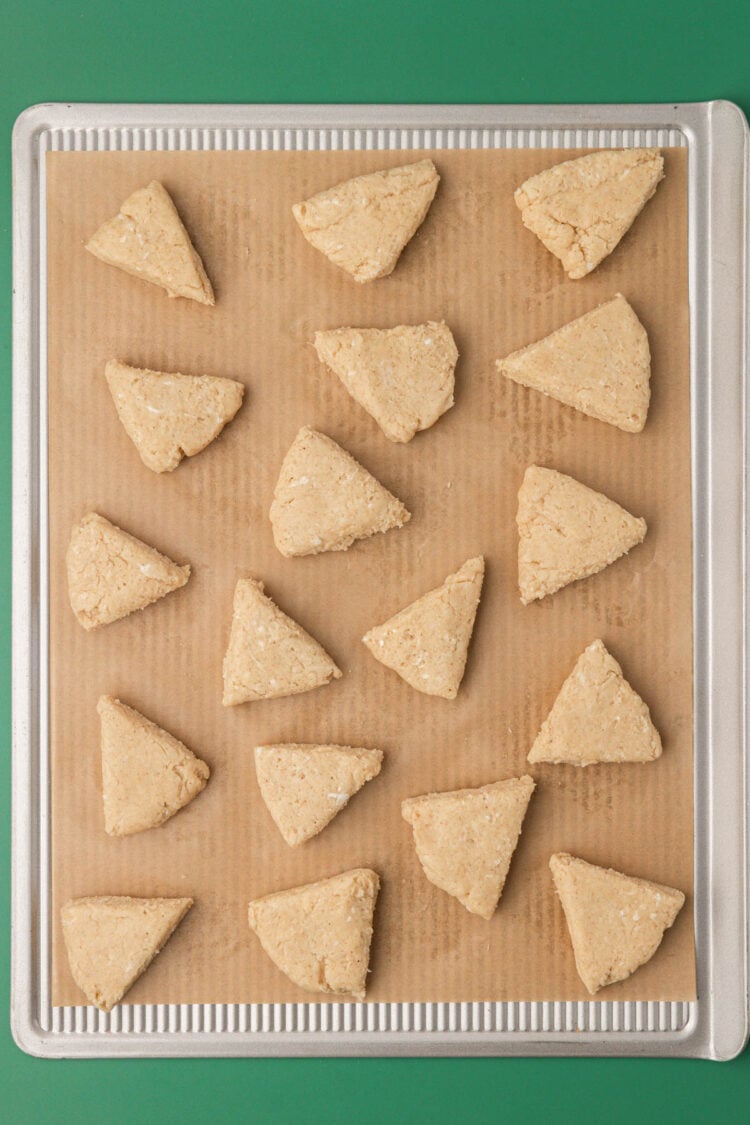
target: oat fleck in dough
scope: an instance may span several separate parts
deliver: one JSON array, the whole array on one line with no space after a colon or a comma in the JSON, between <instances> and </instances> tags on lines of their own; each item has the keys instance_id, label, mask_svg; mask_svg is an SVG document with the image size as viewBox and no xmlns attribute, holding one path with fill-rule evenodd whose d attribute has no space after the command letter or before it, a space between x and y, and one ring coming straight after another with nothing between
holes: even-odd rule
<instances>
[{"instance_id":1,"label":"oat fleck in dough","mask_svg":"<svg viewBox=\"0 0 750 1125\"><path fill-rule=\"evenodd\" d=\"M396 442L409 442L417 432L429 428L453 405L454 373L458 352L450 329L442 322L428 322L419 325L380 329L342 328L315 333L314 344L318 358L336 374L354 399L373 417L389 440Z\"/></svg>"},{"instance_id":2,"label":"oat fleck in dough","mask_svg":"<svg viewBox=\"0 0 750 1125\"><path fill-rule=\"evenodd\" d=\"M642 541L647 531L645 520L635 517L606 496L559 472L535 465L527 468L518 498L517 522L519 534L518 573L522 604L526 604L551 594L568 584L599 572Z\"/></svg>"},{"instance_id":3,"label":"oat fleck in dough","mask_svg":"<svg viewBox=\"0 0 750 1125\"><path fill-rule=\"evenodd\" d=\"M533 779L525 776L487 785L480 788L428 794L402 801L402 817L412 826L416 851L427 879L442 890L457 898L468 911L489 920L495 912L504 887L511 860L517 844L528 805L535 786Z\"/></svg>"},{"instance_id":4,"label":"oat fleck in dough","mask_svg":"<svg viewBox=\"0 0 750 1125\"><path fill-rule=\"evenodd\" d=\"M402 251L425 219L439 182L439 176L432 160L426 159L412 164L367 174L341 183L293 206L293 215L306 239L332 262L346 271L358 282L366 282L387 276L393 271Z\"/></svg>"},{"instance_id":5,"label":"oat fleck in dough","mask_svg":"<svg viewBox=\"0 0 750 1125\"><path fill-rule=\"evenodd\" d=\"M157 473L173 471L185 456L191 457L201 452L220 434L226 424L234 418L243 401L244 387L240 382L222 377L194 376L135 368L116 361L109 361L105 369L105 375L120 421L146 467Z\"/></svg>"},{"instance_id":6,"label":"oat fleck in dough","mask_svg":"<svg viewBox=\"0 0 750 1125\"><path fill-rule=\"evenodd\" d=\"M223 703L227 707L246 702L287 696L306 692L341 677L342 673L319 643L282 611L264 592L264 583L251 578L239 579L235 589L230 639L223 665L224 687Z\"/></svg>"},{"instance_id":7,"label":"oat fleck in dough","mask_svg":"<svg viewBox=\"0 0 750 1125\"><path fill-rule=\"evenodd\" d=\"M415 689L426 694L451 699L455 699L463 677L484 577L484 559L480 556L469 560L440 586L423 595L383 624L372 629L363 637L363 642L377 660L394 671Z\"/></svg>"},{"instance_id":8,"label":"oat fleck in dough","mask_svg":"<svg viewBox=\"0 0 750 1125\"><path fill-rule=\"evenodd\" d=\"M551 857L549 864L566 919L579 975L591 995L608 985L625 979L654 956L662 940L664 933L674 922L685 901L682 891L593 865L563 852Z\"/></svg>"},{"instance_id":9,"label":"oat fleck in dough","mask_svg":"<svg viewBox=\"0 0 750 1125\"><path fill-rule=\"evenodd\" d=\"M116 216L102 224L86 245L87 250L104 262L165 289L170 297L184 297L212 307L215 303L214 293L209 279L171 198L161 183L153 180L149 185L136 191L125 200Z\"/></svg>"},{"instance_id":10,"label":"oat fleck in dough","mask_svg":"<svg viewBox=\"0 0 750 1125\"><path fill-rule=\"evenodd\" d=\"M523 222L560 261L571 280L583 278L613 251L655 191L664 174L662 155L656 148L600 151L558 164L531 177L515 191L515 201L521 212Z\"/></svg>"},{"instance_id":11,"label":"oat fleck in dough","mask_svg":"<svg viewBox=\"0 0 750 1125\"><path fill-rule=\"evenodd\" d=\"M514 352L496 363L498 373L524 386L541 392L592 417L611 424L626 432L639 433L645 425L650 399L650 351L646 332L627 300L618 293L614 298L562 327L543 339Z\"/></svg>"},{"instance_id":12,"label":"oat fleck in dough","mask_svg":"<svg viewBox=\"0 0 750 1125\"><path fill-rule=\"evenodd\" d=\"M256 773L263 800L287 844L294 847L319 834L347 804L349 799L380 772L383 755L380 750L331 745L301 744L282 744L255 747Z\"/></svg>"},{"instance_id":13,"label":"oat fleck in dough","mask_svg":"<svg viewBox=\"0 0 750 1125\"><path fill-rule=\"evenodd\" d=\"M189 565L181 566L96 513L89 513L73 529L66 558L70 604L79 622L87 630L113 622L149 605L187 583L191 570Z\"/></svg>"},{"instance_id":14,"label":"oat fleck in dough","mask_svg":"<svg viewBox=\"0 0 750 1125\"><path fill-rule=\"evenodd\" d=\"M348 549L356 540L403 526L410 518L410 514L401 502L382 485L348 453L329 437L304 426L298 433L282 464L270 511L274 540L279 552L287 558Z\"/></svg>"},{"instance_id":15,"label":"oat fleck in dough","mask_svg":"<svg viewBox=\"0 0 750 1125\"><path fill-rule=\"evenodd\" d=\"M109 696L101 696L97 705L101 726L102 782L105 832L114 836L126 836L159 826L193 800L206 786L210 772L206 763L197 758L183 743L135 710Z\"/></svg>"},{"instance_id":16,"label":"oat fleck in dough","mask_svg":"<svg viewBox=\"0 0 750 1125\"><path fill-rule=\"evenodd\" d=\"M110 1011L148 967L192 906L194 901L189 898L135 898L119 896L101 896L71 900L61 908L62 930L72 975L77 985L92 1004L104 1011Z\"/></svg>"},{"instance_id":17,"label":"oat fleck in dough","mask_svg":"<svg viewBox=\"0 0 750 1125\"><path fill-rule=\"evenodd\" d=\"M548 716L545 720L528 755L528 762L535 763L546 762L584 766L596 763L651 762L662 754L661 739L651 720L648 707L623 677L620 665L609 653L601 640L595 640L581 655L562 687Z\"/></svg>"},{"instance_id":18,"label":"oat fleck in dough","mask_svg":"<svg viewBox=\"0 0 750 1125\"><path fill-rule=\"evenodd\" d=\"M362 1001L365 996L374 911L380 884L379 876L371 869L355 869L321 881L268 895L249 904L249 924L269 957L291 981L307 991L338 994Z\"/></svg>"}]
</instances>

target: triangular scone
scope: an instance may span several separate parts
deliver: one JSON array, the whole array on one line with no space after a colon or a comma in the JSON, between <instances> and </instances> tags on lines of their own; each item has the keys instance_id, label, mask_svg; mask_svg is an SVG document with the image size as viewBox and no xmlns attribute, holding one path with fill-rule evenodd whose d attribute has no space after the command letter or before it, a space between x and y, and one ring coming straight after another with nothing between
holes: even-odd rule
<instances>
[{"instance_id":1,"label":"triangular scone","mask_svg":"<svg viewBox=\"0 0 750 1125\"><path fill-rule=\"evenodd\" d=\"M682 891L594 865L564 853L551 856L549 865L564 912L573 948L578 973L589 992L593 994L603 987L625 979L652 957L660 945L665 930L671 927L686 899Z\"/></svg>"},{"instance_id":2,"label":"triangular scone","mask_svg":"<svg viewBox=\"0 0 750 1125\"><path fill-rule=\"evenodd\" d=\"M428 794L402 801L402 816L412 827L416 851L427 879L442 890L457 898L468 911L490 920L497 907L535 783L529 776L488 784L480 788Z\"/></svg>"},{"instance_id":3,"label":"triangular scone","mask_svg":"<svg viewBox=\"0 0 750 1125\"><path fill-rule=\"evenodd\" d=\"M346 549L356 540L403 526L410 518L410 514L401 502L382 485L349 454L330 438L304 426L298 433L282 464L270 511L270 516L275 544L282 555L292 557Z\"/></svg>"},{"instance_id":4,"label":"triangular scone","mask_svg":"<svg viewBox=\"0 0 750 1125\"><path fill-rule=\"evenodd\" d=\"M183 743L138 712L110 696L101 696L97 705L101 726L102 779L105 832L115 836L124 836L159 826L186 805L204 789L210 775L209 767L192 753Z\"/></svg>"},{"instance_id":5,"label":"triangular scone","mask_svg":"<svg viewBox=\"0 0 750 1125\"><path fill-rule=\"evenodd\" d=\"M213 307L215 301L211 283L171 198L160 182L153 181L145 187L137 190L126 199L117 215L104 223L87 242L86 249L103 261L165 289L170 297L182 296Z\"/></svg>"},{"instance_id":6,"label":"triangular scone","mask_svg":"<svg viewBox=\"0 0 750 1125\"><path fill-rule=\"evenodd\" d=\"M423 222L438 186L439 176L432 160L425 159L415 163L365 175L340 183L292 207L293 214L306 239L332 262L346 271L358 282L366 282L389 275L393 270L403 249Z\"/></svg>"},{"instance_id":7,"label":"triangular scone","mask_svg":"<svg viewBox=\"0 0 750 1125\"><path fill-rule=\"evenodd\" d=\"M380 884L379 876L371 869L354 869L333 877L266 896L250 903L248 914L250 928L256 933L264 950L281 971L293 982L308 991L346 995L358 1000L364 1000L373 926L373 915Z\"/></svg>"},{"instance_id":8,"label":"triangular scone","mask_svg":"<svg viewBox=\"0 0 750 1125\"><path fill-rule=\"evenodd\" d=\"M66 558L70 604L79 622L87 630L115 621L147 606L186 584L191 573L189 564L181 566L96 513L89 513L73 529Z\"/></svg>"},{"instance_id":9,"label":"triangular scone","mask_svg":"<svg viewBox=\"0 0 750 1125\"><path fill-rule=\"evenodd\" d=\"M251 701L294 695L319 687L341 677L342 673L319 643L285 613L265 594L263 582L249 578L238 580L234 594L232 623L229 642L223 665L224 690L223 699L225 707Z\"/></svg>"},{"instance_id":10,"label":"triangular scone","mask_svg":"<svg viewBox=\"0 0 750 1125\"><path fill-rule=\"evenodd\" d=\"M208 376L193 376L134 368L116 361L109 361L105 369L105 375L120 421L147 468L158 473L175 470L184 456L195 456L212 442L238 411L243 401L244 385L228 378Z\"/></svg>"},{"instance_id":11,"label":"triangular scone","mask_svg":"<svg viewBox=\"0 0 750 1125\"><path fill-rule=\"evenodd\" d=\"M127 198L114 218L107 219L84 247L101 261L165 289L170 297L188 297L204 305L214 305L214 291L198 254L169 194L156 179L144 188L140 188Z\"/></svg>"},{"instance_id":12,"label":"triangular scone","mask_svg":"<svg viewBox=\"0 0 750 1125\"><path fill-rule=\"evenodd\" d=\"M444 323L428 322L419 325L380 329L343 328L315 333L314 343L319 359L337 375L351 395L375 420L389 439L395 442L409 442L417 431L428 429L453 405L454 373L458 353L451 331Z\"/></svg>"},{"instance_id":13,"label":"triangular scone","mask_svg":"<svg viewBox=\"0 0 750 1125\"><path fill-rule=\"evenodd\" d=\"M519 532L518 568L521 602L526 604L551 594L570 583L597 573L643 540L647 531L645 520L635 517L606 496L559 472L535 465L527 468L518 497L517 523Z\"/></svg>"},{"instance_id":14,"label":"triangular scone","mask_svg":"<svg viewBox=\"0 0 750 1125\"><path fill-rule=\"evenodd\" d=\"M645 424L650 398L650 351L646 332L627 300L619 294L611 300L558 329L550 335L497 361L498 373L518 383L541 392L590 416L632 433L640 432Z\"/></svg>"},{"instance_id":15,"label":"triangular scone","mask_svg":"<svg viewBox=\"0 0 750 1125\"><path fill-rule=\"evenodd\" d=\"M523 222L560 261L571 280L584 277L612 252L652 195L663 176L663 159L658 149L629 149L600 151L558 164L531 177L515 191L515 201L521 212Z\"/></svg>"},{"instance_id":16,"label":"triangular scone","mask_svg":"<svg viewBox=\"0 0 750 1125\"><path fill-rule=\"evenodd\" d=\"M566 763L581 766L597 763L628 762L650 762L659 757L662 751L661 739L651 720L648 707L623 677L621 667L607 650L601 640L595 640L581 655L562 687L548 716L545 720L528 755L528 762Z\"/></svg>"},{"instance_id":17,"label":"triangular scone","mask_svg":"<svg viewBox=\"0 0 750 1125\"><path fill-rule=\"evenodd\" d=\"M363 641L376 659L397 673L415 689L426 694L451 699L456 697L464 672L484 575L484 559L480 556L469 560L457 571L449 576L441 586L426 593L383 624L372 629L363 637Z\"/></svg>"},{"instance_id":18,"label":"triangular scone","mask_svg":"<svg viewBox=\"0 0 750 1125\"><path fill-rule=\"evenodd\" d=\"M101 896L71 900L61 908L62 930L72 975L76 983L91 1003L104 1011L110 1011L143 973L163 947L193 904L191 898L134 898L122 896Z\"/></svg>"},{"instance_id":19,"label":"triangular scone","mask_svg":"<svg viewBox=\"0 0 750 1125\"><path fill-rule=\"evenodd\" d=\"M380 750L331 745L284 744L255 747L255 761L258 783L265 803L286 842L291 846L297 846L318 834L347 804L349 799L380 772L383 754Z\"/></svg>"}]
</instances>

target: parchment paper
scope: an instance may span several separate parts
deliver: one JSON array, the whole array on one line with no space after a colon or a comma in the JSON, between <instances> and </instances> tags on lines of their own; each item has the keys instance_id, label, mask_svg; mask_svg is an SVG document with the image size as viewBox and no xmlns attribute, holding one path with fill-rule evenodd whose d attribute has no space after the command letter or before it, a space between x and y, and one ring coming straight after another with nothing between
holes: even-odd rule
<instances>
[{"instance_id":1,"label":"parchment paper","mask_svg":"<svg viewBox=\"0 0 750 1125\"><path fill-rule=\"evenodd\" d=\"M547 151L433 152L442 180L427 219L390 278L360 287L306 243L291 217L290 204L351 175L420 157L406 152L236 153L56 153L48 156L52 849L54 895L53 1002L82 1003L68 969L57 918L61 903L90 894L193 895L197 905L127 999L134 1003L310 1000L274 967L247 926L248 899L364 864L382 875L367 997L372 1001L586 999L546 862L558 849L683 889L689 901L652 962L601 999L684 1000L694 997L690 433L685 154L666 153L666 179L615 253L587 279L573 282L521 222L512 191L527 176L576 153ZM649 332L653 361L651 411L642 435L624 433L497 377L494 361L620 292L628 298ZM443 317L452 328L460 351L455 408L407 446L393 445L317 359L310 342L315 329L349 325L383 327ZM538 782L497 914L487 923L425 880L399 807L405 796L484 783L530 772ZM646 543L601 574L524 609L516 588L516 495L524 470L533 461L572 474L648 520ZM411 523L342 552L285 561L273 546L268 510L281 459L302 424L316 426L342 444L411 508ZM526 753L564 678L585 645L602 637L648 704L665 743L662 759L646 766L527 767ZM206 791L162 829L113 840L102 829L97 699L102 692L117 696L182 738L214 771ZM232 376L247 384L246 404L218 441L168 475L147 471L118 421L102 372L109 358L168 371ZM360 636L480 552L487 557L487 576L464 683L455 702L420 695L372 659ZM346 674L339 682L303 696L224 709L220 674L236 578L247 573L263 579L277 603L322 642ZM92 508L194 570L188 586L142 612L87 635L68 606L63 560L72 524ZM295 851L286 846L259 797L251 751L256 744L287 741L334 742L380 747L387 753L382 772L319 837ZM134 189L160 178L174 198L217 290L215 309L176 299L91 257L83 243Z\"/></svg>"}]
</instances>

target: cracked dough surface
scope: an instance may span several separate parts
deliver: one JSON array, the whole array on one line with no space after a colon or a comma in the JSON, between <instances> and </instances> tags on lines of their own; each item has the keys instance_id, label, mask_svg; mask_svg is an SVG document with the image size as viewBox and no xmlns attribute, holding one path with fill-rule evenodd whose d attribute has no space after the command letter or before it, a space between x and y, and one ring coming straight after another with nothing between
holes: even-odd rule
<instances>
[{"instance_id":1,"label":"cracked dough surface","mask_svg":"<svg viewBox=\"0 0 750 1125\"><path fill-rule=\"evenodd\" d=\"M80 624L87 630L113 622L149 605L187 583L191 570L189 565L181 566L96 513L89 513L73 528L66 558L70 604Z\"/></svg>"},{"instance_id":2,"label":"cracked dough surface","mask_svg":"<svg viewBox=\"0 0 750 1125\"><path fill-rule=\"evenodd\" d=\"M157 473L173 471L185 456L192 457L200 452L215 439L240 408L244 393L243 384L231 379L209 376L194 376L135 368L116 361L108 361L105 370L105 376L119 419L146 467Z\"/></svg>"},{"instance_id":3,"label":"cracked dough surface","mask_svg":"<svg viewBox=\"0 0 750 1125\"><path fill-rule=\"evenodd\" d=\"M86 244L86 249L99 259L128 273L164 288L170 297L184 297L212 307L215 303L214 293L209 279L171 198L161 183L153 181L145 187L137 190L124 201L117 216L103 223Z\"/></svg>"},{"instance_id":4,"label":"cracked dough surface","mask_svg":"<svg viewBox=\"0 0 750 1125\"><path fill-rule=\"evenodd\" d=\"M340 994L362 1001L365 996L374 910L380 884L379 876L371 869L354 869L336 876L292 889L268 895L249 904L248 915L250 928L256 933L264 950L275 964L296 984L307 991Z\"/></svg>"},{"instance_id":5,"label":"cracked dough surface","mask_svg":"<svg viewBox=\"0 0 750 1125\"><path fill-rule=\"evenodd\" d=\"M612 252L654 192L663 176L663 159L658 149L627 149L596 152L551 167L526 180L515 192L515 201L521 212L522 221L560 261L571 280L584 277Z\"/></svg>"},{"instance_id":6,"label":"cracked dough surface","mask_svg":"<svg viewBox=\"0 0 750 1125\"><path fill-rule=\"evenodd\" d=\"M442 322L428 322L424 324L383 329L342 328L315 333L314 344L318 358L336 374L352 397L373 417L389 440L396 442L409 442L418 431L428 429L453 405L454 373L458 352L450 329Z\"/></svg>"},{"instance_id":7,"label":"cracked dough surface","mask_svg":"<svg viewBox=\"0 0 750 1125\"><path fill-rule=\"evenodd\" d=\"M432 160L425 159L408 165L367 174L342 182L292 207L293 215L306 239L334 263L362 283L387 276L393 271L403 249L425 219L439 182L439 176Z\"/></svg>"}]
</instances>

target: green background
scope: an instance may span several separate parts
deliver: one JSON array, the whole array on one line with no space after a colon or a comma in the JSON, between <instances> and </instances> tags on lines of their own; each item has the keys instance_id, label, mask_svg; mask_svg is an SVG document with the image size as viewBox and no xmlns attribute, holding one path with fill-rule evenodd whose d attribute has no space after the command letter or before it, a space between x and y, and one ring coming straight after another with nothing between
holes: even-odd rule
<instances>
[{"instance_id":1,"label":"green background","mask_svg":"<svg viewBox=\"0 0 750 1125\"><path fill-rule=\"evenodd\" d=\"M729 98L750 112L750 0L587 0L463 0L333 0L329 3L295 0L56 0L3 0L0 4L0 260L5 298L0 304L0 502L5 518L0 535L0 714L3 754L0 820L10 822L10 461L11 127L19 111L41 101L381 102L666 102ZM241 1119L261 1122L450 1121L460 1117L473 1122L567 1120L740 1122L750 1120L750 1052L731 1063L583 1060L207 1060L50 1062L27 1058L13 1044L6 1020L0 1030L0 1119L15 1122L158 1122ZM8 1012L8 851L3 848L0 863L0 960L0 1009Z\"/></svg>"}]
</instances>

